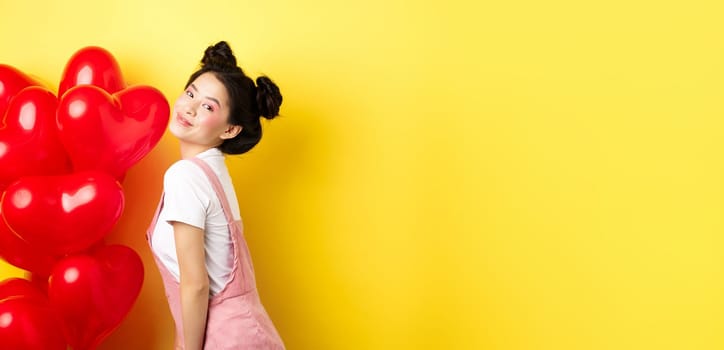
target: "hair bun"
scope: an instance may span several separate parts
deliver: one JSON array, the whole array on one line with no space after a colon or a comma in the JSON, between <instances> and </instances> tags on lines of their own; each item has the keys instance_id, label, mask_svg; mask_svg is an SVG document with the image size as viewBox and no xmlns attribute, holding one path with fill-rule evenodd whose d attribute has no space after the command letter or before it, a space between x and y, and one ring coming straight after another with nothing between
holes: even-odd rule
<instances>
[{"instance_id":1,"label":"hair bun","mask_svg":"<svg viewBox=\"0 0 724 350\"><path fill-rule=\"evenodd\" d=\"M207 48L201 61L202 65L223 70L233 70L238 69L236 59L228 43L224 41L220 41L214 45Z\"/></svg>"},{"instance_id":2,"label":"hair bun","mask_svg":"<svg viewBox=\"0 0 724 350\"><path fill-rule=\"evenodd\" d=\"M278 86L269 78L265 76L261 76L256 79L257 89L257 103L260 115L268 119L272 119L277 116L283 99Z\"/></svg>"}]
</instances>

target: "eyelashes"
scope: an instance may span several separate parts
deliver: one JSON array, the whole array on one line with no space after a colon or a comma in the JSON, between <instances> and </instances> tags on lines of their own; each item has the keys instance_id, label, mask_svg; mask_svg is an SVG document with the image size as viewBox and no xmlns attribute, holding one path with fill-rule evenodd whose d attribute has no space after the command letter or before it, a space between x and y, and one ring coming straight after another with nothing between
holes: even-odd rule
<instances>
[{"instance_id":1,"label":"eyelashes","mask_svg":"<svg viewBox=\"0 0 724 350\"><path fill-rule=\"evenodd\" d=\"M213 112L214 110L214 108L210 105L205 103L200 106L208 111ZM191 98L194 98L194 95L192 91L188 90L186 90L185 93L185 95Z\"/></svg>"}]
</instances>

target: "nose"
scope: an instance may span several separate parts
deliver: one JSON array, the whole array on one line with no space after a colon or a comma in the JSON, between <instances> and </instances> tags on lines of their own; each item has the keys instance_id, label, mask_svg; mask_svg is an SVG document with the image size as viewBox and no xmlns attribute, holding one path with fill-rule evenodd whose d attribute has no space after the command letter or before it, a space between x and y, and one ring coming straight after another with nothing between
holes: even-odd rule
<instances>
[{"instance_id":1,"label":"nose","mask_svg":"<svg viewBox=\"0 0 724 350\"><path fill-rule=\"evenodd\" d=\"M184 115L192 116L195 116L196 112L196 110L195 106L193 102L188 102L183 104L182 103L181 110Z\"/></svg>"}]
</instances>

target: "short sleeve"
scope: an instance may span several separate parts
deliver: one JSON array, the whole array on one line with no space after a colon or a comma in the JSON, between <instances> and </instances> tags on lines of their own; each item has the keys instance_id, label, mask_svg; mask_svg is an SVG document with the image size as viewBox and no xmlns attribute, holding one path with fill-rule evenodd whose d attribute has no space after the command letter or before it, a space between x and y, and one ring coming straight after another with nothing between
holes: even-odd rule
<instances>
[{"instance_id":1,"label":"short sleeve","mask_svg":"<svg viewBox=\"0 0 724 350\"><path fill-rule=\"evenodd\" d=\"M184 223L201 229L205 228L207 213L210 206L209 186L208 181L204 178L205 174L198 166L187 160L182 160L172 165L166 172L164 176L164 201L161 219L167 222L175 221Z\"/></svg>"}]
</instances>

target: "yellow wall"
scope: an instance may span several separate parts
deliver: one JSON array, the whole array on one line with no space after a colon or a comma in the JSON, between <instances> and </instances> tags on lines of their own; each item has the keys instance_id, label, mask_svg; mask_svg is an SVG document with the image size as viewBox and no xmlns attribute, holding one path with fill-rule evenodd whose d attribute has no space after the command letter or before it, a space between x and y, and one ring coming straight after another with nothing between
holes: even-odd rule
<instances>
[{"instance_id":1,"label":"yellow wall","mask_svg":"<svg viewBox=\"0 0 724 350\"><path fill-rule=\"evenodd\" d=\"M724 36L722 1L696 0L684 2L638 1L356 1L85 1L1 1L0 6L0 59L57 86L65 61L80 47L97 44L113 52L131 83L154 85L174 100L207 44L227 39L250 74L264 72L277 80L284 94L283 117L267 124L264 141L250 154L230 159L264 303L290 349L720 349L724 347L724 161ZM131 245L143 256L148 275L136 307L101 349L169 349L173 332L159 280L142 237L160 192L163 170L177 158L176 144L168 134L157 148L129 172L125 186L127 210L109 241ZM0 264L0 278L23 274Z\"/></svg>"}]
</instances>

